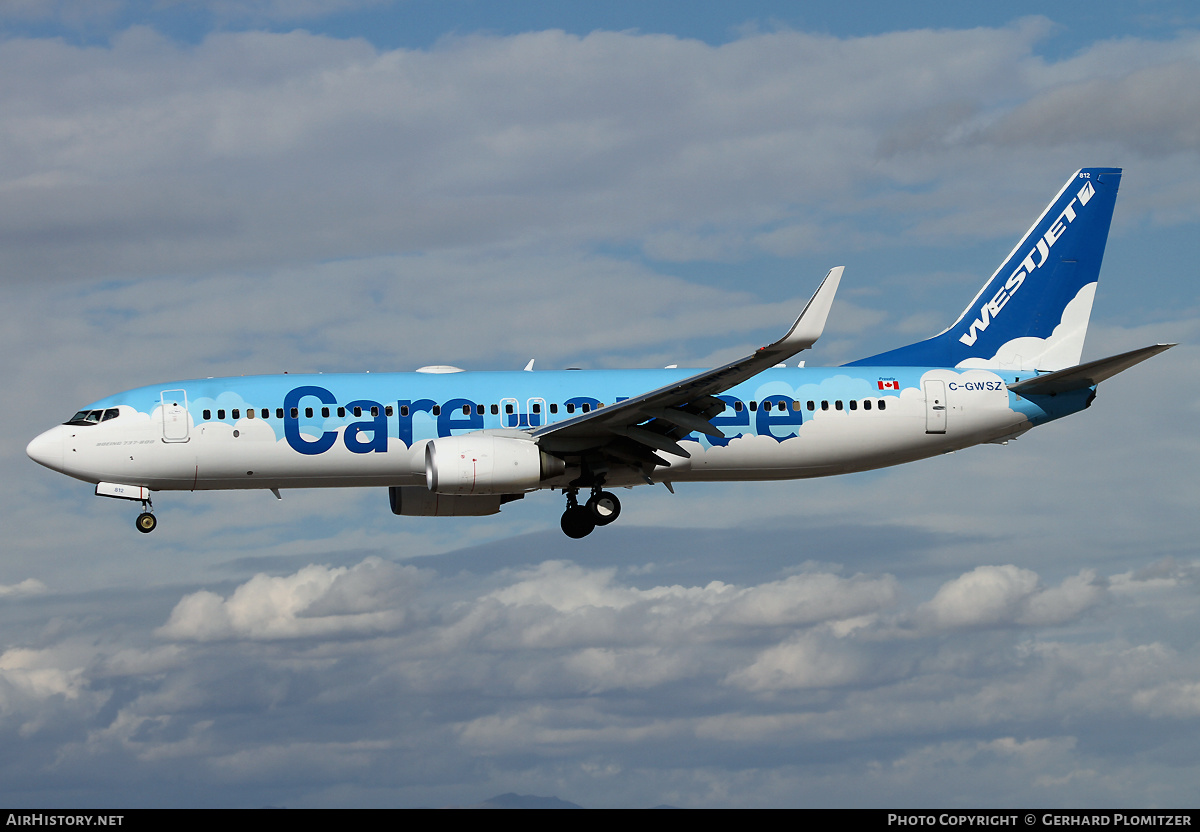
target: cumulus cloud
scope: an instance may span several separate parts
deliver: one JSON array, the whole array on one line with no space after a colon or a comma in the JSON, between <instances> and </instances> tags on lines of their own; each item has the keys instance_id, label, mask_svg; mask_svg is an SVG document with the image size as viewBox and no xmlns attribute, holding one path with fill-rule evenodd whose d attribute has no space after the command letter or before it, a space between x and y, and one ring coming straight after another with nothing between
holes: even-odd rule
<instances>
[{"instance_id":1,"label":"cumulus cloud","mask_svg":"<svg viewBox=\"0 0 1200 832\"><path fill-rule=\"evenodd\" d=\"M40 594L49 591L43 582L33 578L28 578L18 583L11 585L0 585L0 597Z\"/></svg>"},{"instance_id":2,"label":"cumulus cloud","mask_svg":"<svg viewBox=\"0 0 1200 832\"><path fill-rule=\"evenodd\" d=\"M404 603L422 579L416 567L396 565L373 557L351 568L311 565L290 576L275 577L259 574L241 586L227 599L208 591L194 592L178 602L167 623L156 631L161 638L203 641L235 638L252 639L277 639L391 631L403 626L407 618Z\"/></svg>"},{"instance_id":3,"label":"cumulus cloud","mask_svg":"<svg viewBox=\"0 0 1200 832\"><path fill-rule=\"evenodd\" d=\"M136 626L122 637L109 625L102 640L76 626L41 635L46 647L11 647L0 655L0 733L10 730L8 744L81 773L104 761L151 783L186 772L211 786L236 782L253 791L280 782L359 783L372 776L387 795L420 805L422 790L399 783L432 767L452 790L482 759L527 778L560 777L556 791L591 804L604 789L677 795L683 805L728 804L706 792L695 758L718 760L722 779L742 777L753 800L770 802L775 777L793 783L826 776L829 764L892 795L955 759L966 789L979 776L1020 781L1083 791L1111 768L1074 742L1094 722L1194 719L1198 656L1153 643L1027 641L1030 631L1058 624L1104 581L1086 570L1046 589L1030 570L987 566L927 591L891 575L843 577L820 569L746 582L647 583L655 568L590 567L562 560L444 575L373 557L348 566L308 565L280 576L254 575L223 594L204 590L183 594L161 627ZM786 755L800 769L753 773L733 761L742 753ZM809 803L846 792L804 786ZM936 615L942 626L915 630L906 623ZM858 760L854 748L870 748L871 764ZM817 756L795 754L795 748L823 748ZM33 596L24 603L50 603L50 596ZM954 740L929 740L950 730Z\"/></svg>"},{"instance_id":4,"label":"cumulus cloud","mask_svg":"<svg viewBox=\"0 0 1200 832\"><path fill-rule=\"evenodd\" d=\"M60 694L70 700L78 696L83 683L81 667L65 669L56 665L61 657L54 652L14 648L0 654L0 674L6 683L38 699Z\"/></svg>"},{"instance_id":5,"label":"cumulus cloud","mask_svg":"<svg viewBox=\"0 0 1200 832\"><path fill-rule=\"evenodd\" d=\"M825 573L805 573L747 588L714 581L702 587L666 586L638 589L615 582L616 570L586 570L572 564L548 562L489 596L509 607L526 608L525 614L504 616L516 629L523 644L545 646L596 643L596 639L638 643L651 635L671 643L696 644L719 642L735 637L734 633L762 628L789 628L857 620L894 605L899 590L893 576L858 576L848 579ZM615 661L619 655L596 653L606 661ZM533 615L529 608L543 608L542 615ZM488 638L497 639L500 633L494 632ZM636 662L636 654L625 654Z\"/></svg>"},{"instance_id":6,"label":"cumulus cloud","mask_svg":"<svg viewBox=\"0 0 1200 832\"><path fill-rule=\"evenodd\" d=\"M783 580L748 588L738 593L723 615L724 620L734 623L761 626L800 625L854 618L887 609L897 601L899 593L898 582L890 575L874 577L860 575L847 579L835 575L818 573L791 576Z\"/></svg>"},{"instance_id":7,"label":"cumulus cloud","mask_svg":"<svg viewBox=\"0 0 1200 832\"><path fill-rule=\"evenodd\" d=\"M949 629L1013 625L1044 626L1064 623L1075 618L1085 610L1101 602L1107 596L1106 583L1100 580L1093 570L1083 569L1078 575L1067 578L1056 588L1041 588L1037 573L1011 565L998 566L981 566L943 585L932 599L917 610L918 619L938 629Z\"/></svg>"},{"instance_id":8,"label":"cumulus cloud","mask_svg":"<svg viewBox=\"0 0 1200 832\"><path fill-rule=\"evenodd\" d=\"M1171 717L1179 719L1195 718L1200 715L1200 682L1172 682L1161 686L1137 691L1132 698L1132 703L1135 708L1156 717Z\"/></svg>"},{"instance_id":9,"label":"cumulus cloud","mask_svg":"<svg viewBox=\"0 0 1200 832\"><path fill-rule=\"evenodd\" d=\"M727 679L730 683L752 690L821 688L838 687L860 681L868 665L852 648L816 633L806 633L785 643L763 650L752 664L731 674Z\"/></svg>"}]
</instances>

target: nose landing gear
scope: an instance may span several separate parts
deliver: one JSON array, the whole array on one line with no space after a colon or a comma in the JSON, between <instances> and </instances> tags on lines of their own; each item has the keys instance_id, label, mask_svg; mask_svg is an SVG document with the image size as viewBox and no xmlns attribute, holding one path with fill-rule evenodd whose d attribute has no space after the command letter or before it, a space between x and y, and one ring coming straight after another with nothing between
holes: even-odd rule
<instances>
[{"instance_id":1,"label":"nose landing gear","mask_svg":"<svg viewBox=\"0 0 1200 832\"><path fill-rule=\"evenodd\" d=\"M605 526L616 520L621 510L620 502L615 495L596 486L587 502L582 506L578 504L578 488L566 489L567 507L562 516L560 524L563 531L568 537L579 539L588 535L598 526Z\"/></svg>"},{"instance_id":2,"label":"nose landing gear","mask_svg":"<svg viewBox=\"0 0 1200 832\"><path fill-rule=\"evenodd\" d=\"M143 500L143 512L139 514L135 521L135 526L141 533L150 533L157 527L157 520L155 516L152 512L152 505L150 499Z\"/></svg>"}]
</instances>

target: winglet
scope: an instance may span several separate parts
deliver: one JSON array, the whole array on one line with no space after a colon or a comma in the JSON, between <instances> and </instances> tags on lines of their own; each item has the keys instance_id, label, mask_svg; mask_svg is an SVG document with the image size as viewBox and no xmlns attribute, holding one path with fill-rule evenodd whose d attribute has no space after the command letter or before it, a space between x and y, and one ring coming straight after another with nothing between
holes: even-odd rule
<instances>
[{"instance_id":1,"label":"winglet","mask_svg":"<svg viewBox=\"0 0 1200 832\"><path fill-rule=\"evenodd\" d=\"M782 339L760 349L758 353L783 353L787 357L812 347L822 334L844 270L841 265L830 270L789 331Z\"/></svg>"}]
</instances>

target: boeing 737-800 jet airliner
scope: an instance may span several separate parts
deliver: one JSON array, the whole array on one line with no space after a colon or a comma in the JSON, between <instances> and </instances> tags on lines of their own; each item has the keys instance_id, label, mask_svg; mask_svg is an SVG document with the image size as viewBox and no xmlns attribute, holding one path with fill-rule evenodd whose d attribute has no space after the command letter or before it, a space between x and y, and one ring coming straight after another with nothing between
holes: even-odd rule
<instances>
[{"instance_id":1,"label":"boeing 737-800 jet airliner","mask_svg":"<svg viewBox=\"0 0 1200 832\"><path fill-rule=\"evenodd\" d=\"M190 380L143 387L97 401L30 442L27 455L42 465L96 485L95 494L142 502L136 526L143 533L156 528L150 492L220 489L270 489L313 487L387 486L393 513L411 516L485 516L532 491L557 488L567 499L561 525L575 539L617 519L621 504L610 489L662 482L771 480L824 476L894 465L984 443L998 443L1090 406L1100 382L1170 347L1162 344L1079 365L1121 173L1117 168L1086 168L1074 174L951 327L929 339L837 368L786 367L784 362L817 342L843 272L832 268L786 336L753 354L716 369L522 372L466 372L442 365L402 374L275 376Z\"/></svg>"}]
</instances>

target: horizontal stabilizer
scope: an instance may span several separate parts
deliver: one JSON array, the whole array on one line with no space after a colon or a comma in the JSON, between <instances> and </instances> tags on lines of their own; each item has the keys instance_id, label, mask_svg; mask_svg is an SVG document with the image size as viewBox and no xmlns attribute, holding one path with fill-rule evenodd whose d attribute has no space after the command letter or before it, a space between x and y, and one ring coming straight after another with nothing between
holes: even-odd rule
<instances>
[{"instance_id":1,"label":"horizontal stabilizer","mask_svg":"<svg viewBox=\"0 0 1200 832\"><path fill-rule=\"evenodd\" d=\"M1170 348L1176 344L1158 344L1031 378L1008 385L1008 389L1022 396L1039 395L1054 395L1091 387L1141 362Z\"/></svg>"}]
</instances>

